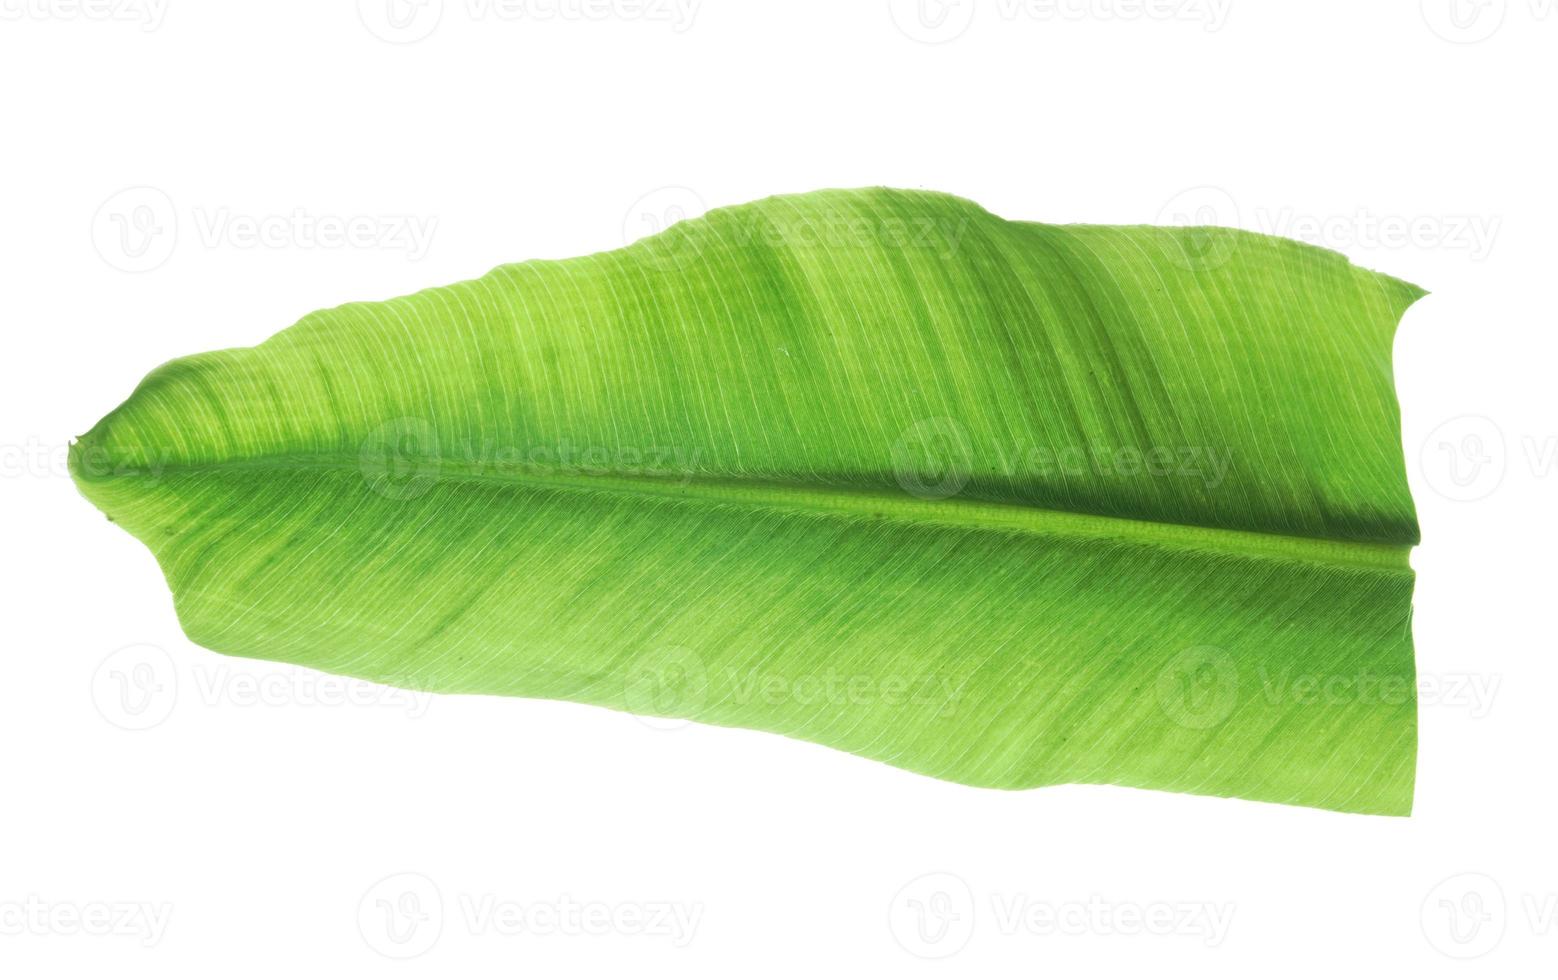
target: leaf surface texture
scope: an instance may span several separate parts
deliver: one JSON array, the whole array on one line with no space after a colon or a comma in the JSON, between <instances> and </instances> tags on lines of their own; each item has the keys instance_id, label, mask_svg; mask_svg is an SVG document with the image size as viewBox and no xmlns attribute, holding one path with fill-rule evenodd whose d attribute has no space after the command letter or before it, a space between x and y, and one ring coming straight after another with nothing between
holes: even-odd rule
<instances>
[{"instance_id":1,"label":"leaf surface texture","mask_svg":"<svg viewBox=\"0 0 1558 980\"><path fill-rule=\"evenodd\" d=\"M1112 783L1377 813L1410 811L1416 744L1409 549L1417 540L1389 359L1395 324L1422 290L1306 245L1230 229L1055 225L1006 221L965 200L935 193L870 189L790 195L711 212L623 249L574 259L505 265L474 281L314 313L256 347L193 355L164 364L72 448L71 468L84 494L156 553L188 636L209 648L433 691L555 698L784 733L960 783L1011 789L1070 782Z\"/></svg>"}]
</instances>

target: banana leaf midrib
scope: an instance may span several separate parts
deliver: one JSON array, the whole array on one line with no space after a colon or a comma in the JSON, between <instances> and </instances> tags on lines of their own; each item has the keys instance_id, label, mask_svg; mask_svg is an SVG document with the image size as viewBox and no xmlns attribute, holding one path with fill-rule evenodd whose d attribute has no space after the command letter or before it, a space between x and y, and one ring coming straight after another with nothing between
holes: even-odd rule
<instances>
[{"instance_id":1,"label":"banana leaf midrib","mask_svg":"<svg viewBox=\"0 0 1558 980\"><path fill-rule=\"evenodd\" d=\"M1090 539L1128 545L1316 563L1346 568L1410 570L1408 558L1414 544L1326 538L1148 520L963 497L931 499L870 488L703 475L591 475L539 463L509 464L427 456L399 459L421 481L517 484L567 492L640 495L690 504L818 513L856 520L949 526L996 532ZM88 483L144 475L158 480L171 474L231 471L337 471L364 474L362 457L357 454L314 452L246 457L217 461L159 463L157 467L132 468L107 476L78 465L78 476ZM90 445L90 434L75 445L83 451Z\"/></svg>"}]
</instances>

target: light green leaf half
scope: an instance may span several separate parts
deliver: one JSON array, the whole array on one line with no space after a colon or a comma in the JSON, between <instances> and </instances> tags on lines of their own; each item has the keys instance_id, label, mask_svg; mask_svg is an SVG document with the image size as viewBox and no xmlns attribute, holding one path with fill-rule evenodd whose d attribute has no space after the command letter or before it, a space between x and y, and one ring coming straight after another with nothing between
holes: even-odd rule
<instances>
[{"instance_id":1,"label":"light green leaf half","mask_svg":"<svg viewBox=\"0 0 1558 980\"><path fill-rule=\"evenodd\" d=\"M188 636L205 647L427 690L554 698L783 733L961 783L1011 789L1072 782L1119 784L1395 815L1411 809L1416 736L1408 553L1418 534L1405 476L1389 355L1396 322L1422 291L1310 246L1230 229L1042 225L1002 220L962 198L874 188L779 197L710 213L625 249L580 258L503 266L472 282L314 313L260 345L165 363L72 448L71 468L83 493L156 553Z\"/></svg>"}]
</instances>

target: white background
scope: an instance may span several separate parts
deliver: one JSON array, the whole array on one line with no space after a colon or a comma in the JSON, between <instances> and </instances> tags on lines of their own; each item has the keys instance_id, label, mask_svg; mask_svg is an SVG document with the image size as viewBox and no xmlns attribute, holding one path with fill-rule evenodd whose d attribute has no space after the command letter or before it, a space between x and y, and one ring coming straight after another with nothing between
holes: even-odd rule
<instances>
[{"instance_id":1,"label":"white background","mask_svg":"<svg viewBox=\"0 0 1558 980\"><path fill-rule=\"evenodd\" d=\"M4 207L0 212L5 673L0 689L0 972L7 976L786 976L811 973L922 976L1542 975L1558 958L1554 594L1558 420L1555 410L1553 88L1558 10L1541 0L1363 3L1352 0L1133 0L982 4L612 0L219 3L183 0L0 0ZM960 788L782 737L690 726L668 732L600 708L489 698L425 698L204 651L182 637L152 555L78 497L64 471L64 449L162 360L195 351L257 342L312 309L476 276L501 262L610 249L682 213L782 192L871 183L955 191L1005 216L1055 222L1217 222L1312 239L1433 291L1405 317L1395 350L1407 458L1423 527L1414 627L1424 688L1417 813L1400 820L1094 786L1005 793ZM1035 928L1035 909L1066 924Z\"/></svg>"}]
</instances>

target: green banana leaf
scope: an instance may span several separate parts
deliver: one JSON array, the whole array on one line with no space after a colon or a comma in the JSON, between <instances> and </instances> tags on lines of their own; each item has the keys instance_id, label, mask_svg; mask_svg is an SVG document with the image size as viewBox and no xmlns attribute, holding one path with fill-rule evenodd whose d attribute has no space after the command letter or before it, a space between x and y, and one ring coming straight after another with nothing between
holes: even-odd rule
<instances>
[{"instance_id":1,"label":"green banana leaf","mask_svg":"<svg viewBox=\"0 0 1558 980\"><path fill-rule=\"evenodd\" d=\"M162 365L71 449L71 471L84 495L157 555L187 636L205 647L430 691L562 699L794 736L958 783L1013 789L1061 783L1106 783L1385 814L1410 812L1417 745L1409 551L1419 538L1405 475L1390 356L1396 322L1422 290L1308 245L1231 229L1049 225L1004 220L963 199L927 192L870 189L783 196L709 213L626 248L576 259L504 265L475 281L313 313L256 347L197 354Z\"/></svg>"}]
</instances>

